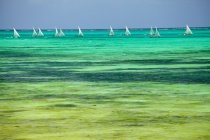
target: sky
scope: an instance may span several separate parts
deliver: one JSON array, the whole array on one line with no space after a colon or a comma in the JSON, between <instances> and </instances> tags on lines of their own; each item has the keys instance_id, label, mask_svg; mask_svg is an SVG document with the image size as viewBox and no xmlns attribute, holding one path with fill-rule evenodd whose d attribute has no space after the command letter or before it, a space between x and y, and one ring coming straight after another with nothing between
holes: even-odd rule
<instances>
[{"instance_id":1,"label":"sky","mask_svg":"<svg viewBox=\"0 0 210 140\"><path fill-rule=\"evenodd\" d=\"M0 29L9 29L13 28L20 29L31 29L32 27L44 29L52 29L56 27L64 29L75 29L79 26L83 29L107 29L111 24L113 28L124 28L126 24L130 28L148 28L151 26L156 26L160 28L164 28L183 27L187 24L191 27L210 27L210 0L0 0Z\"/></svg>"}]
</instances>

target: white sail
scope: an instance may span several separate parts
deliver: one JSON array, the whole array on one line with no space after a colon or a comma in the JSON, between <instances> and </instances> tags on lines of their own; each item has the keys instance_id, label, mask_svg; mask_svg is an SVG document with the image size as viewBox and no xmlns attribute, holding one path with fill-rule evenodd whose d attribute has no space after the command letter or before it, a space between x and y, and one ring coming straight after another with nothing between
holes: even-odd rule
<instances>
[{"instance_id":1,"label":"white sail","mask_svg":"<svg viewBox=\"0 0 210 140\"><path fill-rule=\"evenodd\" d=\"M125 35L131 35L131 34L127 26L126 27L125 25L126 29Z\"/></svg>"},{"instance_id":2,"label":"white sail","mask_svg":"<svg viewBox=\"0 0 210 140\"><path fill-rule=\"evenodd\" d=\"M59 34L57 28L55 28L55 37L59 37Z\"/></svg>"},{"instance_id":3,"label":"white sail","mask_svg":"<svg viewBox=\"0 0 210 140\"><path fill-rule=\"evenodd\" d=\"M78 36L84 36L80 28L81 27L78 27L79 31Z\"/></svg>"},{"instance_id":4,"label":"white sail","mask_svg":"<svg viewBox=\"0 0 210 140\"><path fill-rule=\"evenodd\" d=\"M186 25L186 28L185 35L189 35L193 34L188 25Z\"/></svg>"},{"instance_id":5,"label":"white sail","mask_svg":"<svg viewBox=\"0 0 210 140\"><path fill-rule=\"evenodd\" d=\"M14 33L13 37L15 38L19 38L20 36L16 30L15 31L15 27L14 29L13 27Z\"/></svg>"},{"instance_id":6,"label":"white sail","mask_svg":"<svg viewBox=\"0 0 210 140\"><path fill-rule=\"evenodd\" d=\"M155 37L160 37L160 35L156 26L156 30Z\"/></svg>"},{"instance_id":7,"label":"white sail","mask_svg":"<svg viewBox=\"0 0 210 140\"><path fill-rule=\"evenodd\" d=\"M36 37L37 35L36 31L33 27L33 32L32 37Z\"/></svg>"},{"instance_id":8,"label":"white sail","mask_svg":"<svg viewBox=\"0 0 210 140\"><path fill-rule=\"evenodd\" d=\"M114 32L111 26L110 27L110 35L109 33L110 36L114 36Z\"/></svg>"},{"instance_id":9,"label":"white sail","mask_svg":"<svg viewBox=\"0 0 210 140\"><path fill-rule=\"evenodd\" d=\"M60 30L59 37L64 37L65 35L61 29Z\"/></svg>"},{"instance_id":10,"label":"white sail","mask_svg":"<svg viewBox=\"0 0 210 140\"><path fill-rule=\"evenodd\" d=\"M152 36L154 33L152 26L150 30L150 35Z\"/></svg>"},{"instance_id":11,"label":"white sail","mask_svg":"<svg viewBox=\"0 0 210 140\"><path fill-rule=\"evenodd\" d=\"M38 37L44 36L44 35L39 27L39 31L37 36L40 36Z\"/></svg>"}]
</instances>

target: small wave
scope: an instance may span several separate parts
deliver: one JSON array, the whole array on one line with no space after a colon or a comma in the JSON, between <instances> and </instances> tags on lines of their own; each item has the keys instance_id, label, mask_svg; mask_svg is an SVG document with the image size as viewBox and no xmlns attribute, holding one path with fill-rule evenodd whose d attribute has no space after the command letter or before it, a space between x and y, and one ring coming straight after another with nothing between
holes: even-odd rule
<instances>
[{"instance_id":1,"label":"small wave","mask_svg":"<svg viewBox=\"0 0 210 140\"><path fill-rule=\"evenodd\" d=\"M173 30L178 30L187 29L185 28L182 27L178 28L173 28Z\"/></svg>"},{"instance_id":2,"label":"small wave","mask_svg":"<svg viewBox=\"0 0 210 140\"><path fill-rule=\"evenodd\" d=\"M168 29L158 29L161 30L170 30Z\"/></svg>"},{"instance_id":3,"label":"small wave","mask_svg":"<svg viewBox=\"0 0 210 140\"><path fill-rule=\"evenodd\" d=\"M209 29L207 28L191 28L194 29Z\"/></svg>"},{"instance_id":4,"label":"small wave","mask_svg":"<svg viewBox=\"0 0 210 140\"><path fill-rule=\"evenodd\" d=\"M184 28L171 28L171 30L179 30Z\"/></svg>"}]
</instances>

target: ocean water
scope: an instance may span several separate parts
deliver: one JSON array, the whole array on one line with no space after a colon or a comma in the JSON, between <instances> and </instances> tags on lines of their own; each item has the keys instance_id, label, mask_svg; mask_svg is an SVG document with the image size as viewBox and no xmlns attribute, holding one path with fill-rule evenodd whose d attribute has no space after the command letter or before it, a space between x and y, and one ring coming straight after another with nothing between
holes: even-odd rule
<instances>
[{"instance_id":1,"label":"ocean water","mask_svg":"<svg viewBox=\"0 0 210 140\"><path fill-rule=\"evenodd\" d=\"M78 30L63 30L66 36L62 38L53 38L55 30L43 30L45 37L31 37L32 30L17 30L21 37L16 39L12 38L13 30L0 30L0 128L3 133L0 134L0 139L92 139L191 139L209 139L210 123L210 39L210 28L192 28L193 35L187 36L183 35L185 29L175 28L177 29L158 29L162 38L149 38L149 29L131 29L132 36L124 36L124 30L119 29L115 30L115 36L108 36L110 30L83 30L84 37L77 37Z\"/></svg>"}]
</instances>

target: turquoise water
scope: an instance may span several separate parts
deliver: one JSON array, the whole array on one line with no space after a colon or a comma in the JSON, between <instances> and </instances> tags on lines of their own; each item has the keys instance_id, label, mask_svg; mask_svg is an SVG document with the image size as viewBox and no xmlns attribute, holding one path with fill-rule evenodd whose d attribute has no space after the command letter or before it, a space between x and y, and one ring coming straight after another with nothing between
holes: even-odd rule
<instances>
[{"instance_id":1,"label":"turquoise water","mask_svg":"<svg viewBox=\"0 0 210 140\"><path fill-rule=\"evenodd\" d=\"M78 30L63 30L66 36L63 38L54 38L54 30L42 30L45 36L36 38L31 37L32 31L24 30L17 30L21 37L17 39L11 37L14 31L0 31L0 128L4 132L0 135L0 139L64 139L68 137L72 139L162 139L209 139L210 123L210 90L209 86L210 82L210 28L191 28L194 34L189 36L183 36L185 29L158 29L162 38L149 38L149 29L131 29L132 36L124 36L124 30L115 30L115 36L108 36L110 30L83 30L84 37L77 37Z\"/></svg>"},{"instance_id":2,"label":"turquoise water","mask_svg":"<svg viewBox=\"0 0 210 140\"><path fill-rule=\"evenodd\" d=\"M133 30L131 36L123 36L123 30L118 30L115 32L116 36L111 37L106 34L110 33L106 30L84 30L85 37L81 38L76 36L78 31L65 31L66 37L64 38L53 38L54 32L52 31L43 31L46 37L34 38L30 37L32 31L20 31L21 38L17 39L11 38L12 32L6 31L1 31L1 66L4 73L1 76L3 81L11 82L13 81L22 82L35 81L39 82L47 80L54 81L61 80L70 80L101 81L141 81L170 82L193 83L209 83L209 73L210 36L210 29L203 29L193 30L194 35L190 36L182 36L183 30L167 29L160 29L160 31L162 38L149 38L146 34L149 30ZM10 73L20 72L17 74L10 75ZM76 75L79 79L74 79ZM102 74L99 76L96 74Z\"/></svg>"}]
</instances>

